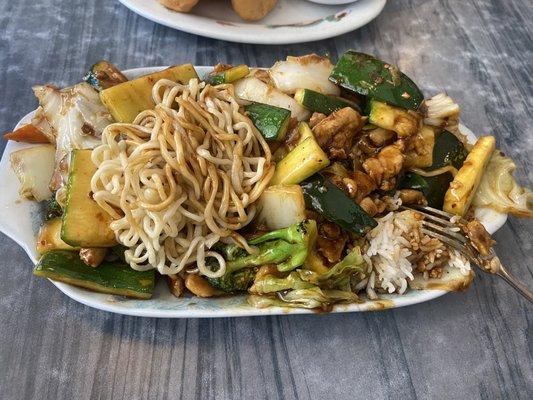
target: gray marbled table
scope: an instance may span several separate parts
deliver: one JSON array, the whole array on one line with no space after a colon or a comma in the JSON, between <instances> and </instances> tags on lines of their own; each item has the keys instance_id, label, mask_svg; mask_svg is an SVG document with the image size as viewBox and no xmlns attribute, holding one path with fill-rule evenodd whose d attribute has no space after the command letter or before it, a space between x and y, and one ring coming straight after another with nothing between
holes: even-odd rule
<instances>
[{"instance_id":1,"label":"gray marbled table","mask_svg":"<svg viewBox=\"0 0 533 400\"><path fill-rule=\"evenodd\" d=\"M91 309L67 298L48 282L31 277L31 262L20 248L2 234L0 244L0 399L326 399L384 398L459 399L533 399L532 308L502 282L480 275L467 293L452 293L429 303L389 311L360 314L320 315L208 320L156 320L115 315ZM516 160L522 181L533 187L531 171L533 150L532 110L533 4L530 0L391 0L382 15L363 29L334 39L313 43L271 47L235 44L198 37L162 27L133 14L116 1L1 0L0 5L0 131L5 131L36 104L30 89L33 83L54 82L62 86L76 82L93 61L106 57L124 68L187 62L205 66L221 61L267 66L287 55L329 52L334 58L348 48L357 48L396 62L430 94L444 89L462 104L464 122L475 132L496 134L501 148ZM500 257L532 288L533 223L513 218L495 236Z\"/></svg>"}]
</instances>

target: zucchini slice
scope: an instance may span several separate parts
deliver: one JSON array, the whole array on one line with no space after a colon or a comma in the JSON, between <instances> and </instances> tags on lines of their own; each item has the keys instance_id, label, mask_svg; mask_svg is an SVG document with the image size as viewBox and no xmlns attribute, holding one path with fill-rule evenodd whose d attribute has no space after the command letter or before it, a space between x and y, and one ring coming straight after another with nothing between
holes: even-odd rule
<instances>
[{"instance_id":1,"label":"zucchini slice","mask_svg":"<svg viewBox=\"0 0 533 400\"><path fill-rule=\"evenodd\" d=\"M482 136L476 142L474 146L466 158L462 166L451 183L445 195L444 199L443 210L458 215L464 215L468 209L474 196L486 167L495 149L495 136Z\"/></svg>"},{"instance_id":2,"label":"zucchini slice","mask_svg":"<svg viewBox=\"0 0 533 400\"><path fill-rule=\"evenodd\" d=\"M191 64L184 64L175 66L116 85L100 91L100 98L102 102L107 108L117 122L131 123L140 112L148 109L152 109L155 105L152 99L152 89L155 83L161 79L166 79L184 84L188 83L190 79L198 77L194 68Z\"/></svg>"},{"instance_id":3,"label":"zucchini slice","mask_svg":"<svg viewBox=\"0 0 533 400\"><path fill-rule=\"evenodd\" d=\"M244 108L246 113L252 122L266 140L283 140L284 138L290 121L291 111L283 108L260 103L254 103L244 106Z\"/></svg>"},{"instance_id":4,"label":"zucchini slice","mask_svg":"<svg viewBox=\"0 0 533 400\"><path fill-rule=\"evenodd\" d=\"M231 83L245 77L249 74L249 67L243 64L228 69L217 74L209 75L206 77L206 81L210 84L214 86L222 84Z\"/></svg>"},{"instance_id":5,"label":"zucchini slice","mask_svg":"<svg viewBox=\"0 0 533 400\"><path fill-rule=\"evenodd\" d=\"M419 118L411 114L404 109L388 105L388 104L371 99L370 104L369 122L372 124L382 128L396 132L399 138L408 137L417 133L419 126Z\"/></svg>"},{"instance_id":6,"label":"zucchini slice","mask_svg":"<svg viewBox=\"0 0 533 400\"><path fill-rule=\"evenodd\" d=\"M415 137L419 144L415 149L408 151L405 155L404 168L409 168L413 167L420 168L425 168L430 167L433 163L433 155L435 144L435 132L432 127L425 125L424 124Z\"/></svg>"},{"instance_id":7,"label":"zucchini slice","mask_svg":"<svg viewBox=\"0 0 533 400\"><path fill-rule=\"evenodd\" d=\"M98 247L111 247L116 245L115 235L109 226L112 221L111 216L94 201L91 196L91 180L96 170L96 166L92 163L91 156L92 150L72 150L67 190L67 199L62 219L61 238L64 242L72 246L85 248Z\"/></svg>"},{"instance_id":8,"label":"zucchini slice","mask_svg":"<svg viewBox=\"0 0 533 400\"><path fill-rule=\"evenodd\" d=\"M326 154L318 144L311 132L311 136L307 137L302 141L291 151L276 165L276 169L273 177L270 183L272 185L286 185L297 184L329 165L330 161ZM306 123L300 122L299 129L311 131Z\"/></svg>"},{"instance_id":9,"label":"zucchini slice","mask_svg":"<svg viewBox=\"0 0 533 400\"><path fill-rule=\"evenodd\" d=\"M42 254L49 251L54 250L76 250L76 248L71 246L64 242L61 238L61 227L62 225L61 218L52 218L44 223L40 229L38 234L37 243L37 250L39 254Z\"/></svg>"},{"instance_id":10,"label":"zucchini slice","mask_svg":"<svg viewBox=\"0 0 533 400\"><path fill-rule=\"evenodd\" d=\"M327 178L320 174L315 174L300 184L303 191L306 206L322 215L330 221L335 223L346 230L361 236L374 227L377 226L377 222L366 213L363 209Z\"/></svg>"},{"instance_id":11,"label":"zucchini slice","mask_svg":"<svg viewBox=\"0 0 533 400\"><path fill-rule=\"evenodd\" d=\"M98 91L101 91L108 88L127 81L129 81L116 66L105 60L101 60L93 65L83 79L86 82Z\"/></svg>"},{"instance_id":12,"label":"zucchini slice","mask_svg":"<svg viewBox=\"0 0 533 400\"><path fill-rule=\"evenodd\" d=\"M318 112L323 114L328 115L337 110L347 107L353 108L360 113L361 109L354 103L338 97L327 95L308 89L299 89L294 96L295 100L307 109L314 112Z\"/></svg>"},{"instance_id":13,"label":"zucchini slice","mask_svg":"<svg viewBox=\"0 0 533 400\"><path fill-rule=\"evenodd\" d=\"M370 55L349 50L339 59L330 76L330 80L344 88L365 96L402 108L414 110L418 109L424 98L423 94L413 81L396 67L389 63L384 62Z\"/></svg>"},{"instance_id":14,"label":"zucchini slice","mask_svg":"<svg viewBox=\"0 0 533 400\"><path fill-rule=\"evenodd\" d=\"M77 252L61 250L46 252L41 258L33 271L34 275L62 282L81 287L97 292L125 296L140 299L151 299L155 282L155 270L139 271L134 270L127 265L119 262L104 262L97 268L93 268L86 265L81 261Z\"/></svg>"},{"instance_id":15,"label":"zucchini slice","mask_svg":"<svg viewBox=\"0 0 533 400\"><path fill-rule=\"evenodd\" d=\"M442 209L445 195L450 183L453 179L453 175L449 172L445 172L435 176L427 177L422 176L413 172L407 172L398 185L398 189L412 189L422 191L428 202L428 205L435 208ZM461 167L468 153L463 144L457 137L445 130L435 135L432 158L432 165L424 170L429 172L447 166L452 166L457 169Z\"/></svg>"}]
</instances>

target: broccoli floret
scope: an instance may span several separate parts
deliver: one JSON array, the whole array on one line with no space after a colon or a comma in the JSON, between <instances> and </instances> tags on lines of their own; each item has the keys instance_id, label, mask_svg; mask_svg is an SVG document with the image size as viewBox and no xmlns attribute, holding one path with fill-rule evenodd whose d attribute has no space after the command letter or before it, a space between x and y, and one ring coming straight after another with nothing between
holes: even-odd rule
<instances>
[{"instance_id":1,"label":"broccoli floret","mask_svg":"<svg viewBox=\"0 0 533 400\"><path fill-rule=\"evenodd\" d=\"M257 268L248 268L237 271L231 274L226 274L220 278L208 278L209 283L213 286L221 290L229 293L234 292L243 291L247 291L252 284L254 280L257 270Z\"/></svg>"},{"instance_id":2,"label":"broccoli floret","mask_svg":"<svg viewBox=\"0 0 533 400\"><path fill-rule=\"evenodd\" d=\"M56 202L55 196L53 196L48 200L47 200L45 208L45 220L47 221L54 218L61 217L63 213L63 211L61 207L57 201Z\"/></svg>"},{"instance_id":3,"label":"broccoli floret","mask_svg":"<svg viewBox=\"0 0 533 400\"><path fill-rule=\"evenodd\" d=\"M226 260L226 272L221 278L210 278L209 282L214 286L228 292L247 290L253 282L258 267L268 264L276 264L278 271L291 271L303 264L307 256L311 242L310 236L316 231L316 222L312 220L306 220L286 228L273 231L252 240L248 243L257 247L258 252L254 254L249 254L233 244L215 249L223 255ZM216 259L210 258L206 264L213 263L217 264ZM211 265L215 271L219 265Z\"/></svg>"}]
</instances>

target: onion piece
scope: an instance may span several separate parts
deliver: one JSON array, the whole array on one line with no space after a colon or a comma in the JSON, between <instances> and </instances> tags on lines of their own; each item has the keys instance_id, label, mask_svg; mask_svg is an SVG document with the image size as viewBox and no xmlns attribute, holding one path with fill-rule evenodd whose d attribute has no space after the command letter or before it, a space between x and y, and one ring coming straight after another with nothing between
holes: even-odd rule
<instances>
[{"instance_id":1,"label":"onion piece","mask_svg":"<svg viewBox=\"0 0 533 400\"><path fill-rule=\"evenodd\" d=\"M10 154L10 160L12 168L21 184L19 192L22 197L32 200L41 201L49 199L52 195L49 185L54 169L54 165L55 149L53 145L47 144L21 149Z\"/></svg>"},{"instance_id":2,"label":"onion piece","mask_svg":"<svg viewBox=\"0 0 533 400\"><path fill-rule=\"evenodd\" d=\"M268 85L256 77L249 77L238 80L234 84L236 97L245 100L262 103L287 109L291 111L291 117L297 118L299 121L307 119L311 113L300 105L295 99Z\"/></svg>"},{"instance_id":3,"label":"onion piece","mask_svg":"<svg viewBox=\"0 0 533 400\"><path fill-rule=\"evenodd\" d=\"M266 225L268 229L273 230L282 229L299 222L305 219L305 203L302 190L299 185L275 185L267 188L262 194L258 201L258 213L256 220L258 223Z\"/></svg>"},{"instance_id":4,"label":"onion piece","mask_svg":"<svg viewBox=\"0 0 533 400\"><path fill-rule=\"evenodd\" d=\"M320 92L324 94L338 96L340 93L340 88L329 80L329 76L334 67L328 58L322 57L315 54L310 54L305 56L297 57L288 56L286 61L278 61L270 68L269 73L277 89L285 93L293 94L299 89L308 89Z\"/></svg>"}]
</instances>

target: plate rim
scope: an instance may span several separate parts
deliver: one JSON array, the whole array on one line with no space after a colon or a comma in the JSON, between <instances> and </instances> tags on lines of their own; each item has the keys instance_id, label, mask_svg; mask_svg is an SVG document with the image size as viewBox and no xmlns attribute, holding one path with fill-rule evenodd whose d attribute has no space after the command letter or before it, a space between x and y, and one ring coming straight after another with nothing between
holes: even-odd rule
<instances>
[{"instance_id":1,"label":"plate rim","mask_svg":"<svg viewBox=\"0 0 533 400\"><path fill-rule=\"evenodd\" d=\"M307 26L284 26L274 28L282 34L276 35L260 35L266 28L270 32L275 31L264 24L242 23L233 23L223 26L219 22L210 18L167 10L173 16L162 17L150 11L151 5L139 4L134 0L119 0L120 3L133 12L147 19L170 28L205 37L239 43L273 45L302 43L332 38L360 28L379 16L388 0L360 0L352 5L346 4L344 9L332 15L337 16L348 10L347 15L343 18L332 23L323 18L319 24ZM372 8L370 13L363 18L357 18L352 11L366 5ZM247 29L240 32L236 28L250 27L256 25L259 29L258 33ZM209 20L207 27L202 29L203 23L198 23L197 20ZM321 23L329 23L327 29L322 29Z\"/></svg>"},{"instance_id":2,"label":"plate rim","mask_svg":"<svg viewBox=\"0 0 533 400\"><path fill-rule=\"evenodd\" d=\"M191 308L180 309L134 308L126 306L127 302L134 303L140 300L116 300L117 296L92 292L81 288L50 280L59 290L72 299L84 305L104 311L125 315L159 318L209 318L305 314L317 314L312 310L280 307L272 307L260 309L249 306L244 307L222 308L208 310ZM398 308L430 301L451 292L440 290L412 290L417 295L387 295L376 301L365 299L365 303L336 305L330 313L361 312ZM33 264L37 263L35 248L32 249L28 243L19 237L4 219L0 219L0 231L17 243L28 255ZM9 141L6 145L0 163L0 177L4 174L6 170L10 153L16 148L29 147L30 145ZM123 71L130 78L157 71L166 68L164 65L154 67L143 67L127 69ZM208 66L194 66L200 76L209 72L214 67ZM30 119L34 111L27 114L16 124L15 129ZM498 214L505 217L499 225L495 226L492 233L498 230L506 221L508 215ZM474 134L462 124L460 129L471 136ZM150 300L142 300L143 304L149 304ZM0 198L4 197L0 192ZM182 299L175 299L179 302ZM7 169L11 169L8 164Z\"/></svg>"}]
</instances>

